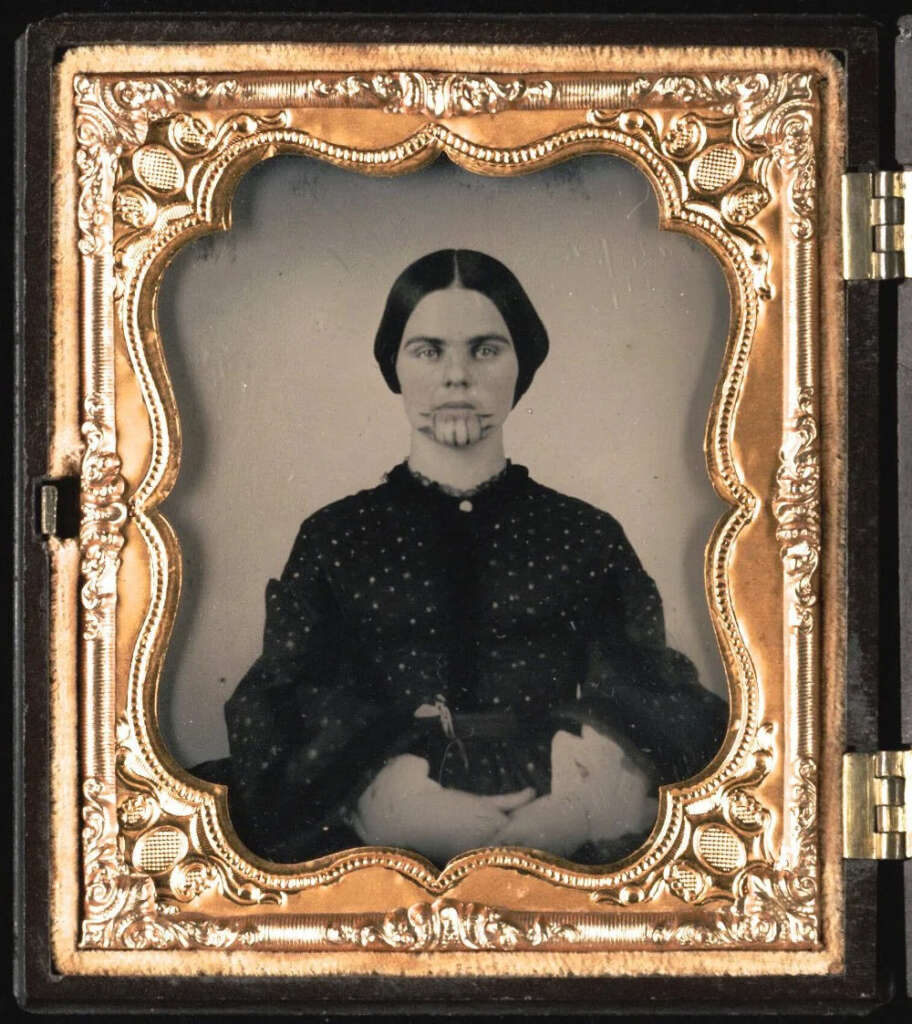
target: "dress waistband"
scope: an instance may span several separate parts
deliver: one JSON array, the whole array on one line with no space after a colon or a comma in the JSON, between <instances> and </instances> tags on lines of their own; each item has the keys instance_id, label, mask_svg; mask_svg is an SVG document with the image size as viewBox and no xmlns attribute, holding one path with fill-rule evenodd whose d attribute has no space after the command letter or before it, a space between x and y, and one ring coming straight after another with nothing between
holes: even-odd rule
<instances>
[{"instance_id":1,"label":"dress waistband","mask_svg":"<svg viewBox=\"0 0 912 1024\"><path fill-rule=\"evenodd\" d=\"M476 713L453 713L450 717L454 738L466 739L481 738L507 738L519 736L528 736L533 733L553 731L553 725L548 714L537 716L519 715L508 712L480 712ZM428 729L441 730L441 720L437 717L425 717L416 719L417 724L423 722Z\"/></svg>"}]
</instances>

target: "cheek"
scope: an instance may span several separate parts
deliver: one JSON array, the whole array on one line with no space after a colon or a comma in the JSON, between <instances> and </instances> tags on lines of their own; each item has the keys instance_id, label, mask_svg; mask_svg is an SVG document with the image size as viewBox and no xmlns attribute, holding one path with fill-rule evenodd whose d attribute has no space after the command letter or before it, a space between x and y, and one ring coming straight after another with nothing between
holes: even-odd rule
<instances>
[{"instance_id":1,"label":"cheek","mask_svg":"<svg viewBox=\"0 0 912 1024\"><path fill-rule=\"evenodd\" d=\"M512 407L512 400L518 378L518 363L513 359L499 364L490 377L492 387L496 388L498 394Z\"/></svg>"},{"instance_id":2,"label":"cheek","mask_svg":"<svg viewBox=\"0 0 912 1024\"><path fill-rule=\"evenodd\" d=\"M397 363L397 377L399 381L402 398L407 407L422 402L429 389L433 387L433 375L427 371L427 367L422 364L417 365L415 360L403 360Z\"/></svg>"}]
</instances>

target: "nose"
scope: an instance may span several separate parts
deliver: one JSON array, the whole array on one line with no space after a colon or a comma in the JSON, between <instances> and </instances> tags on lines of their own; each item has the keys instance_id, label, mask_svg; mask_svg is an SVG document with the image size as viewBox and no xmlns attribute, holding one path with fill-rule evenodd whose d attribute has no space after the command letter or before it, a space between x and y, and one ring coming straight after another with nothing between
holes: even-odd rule
<instances>
[{"instance_id":1,"label":"nose","mask_svg":"<svg viewBox=\"0 0 912 1024\"><path fill-rule=\"evenodd\" d=\"M468 386L471 382L468 357L465 352L452 350L447 352L444 361L444 373L443 380L446 387Z\"/></svg>"}]
</instances>

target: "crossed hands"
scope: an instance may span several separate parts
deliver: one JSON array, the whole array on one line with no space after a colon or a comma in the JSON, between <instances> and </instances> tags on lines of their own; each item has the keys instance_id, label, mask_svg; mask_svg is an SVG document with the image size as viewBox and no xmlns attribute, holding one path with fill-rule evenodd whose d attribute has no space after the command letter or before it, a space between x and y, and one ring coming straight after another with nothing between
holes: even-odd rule
<instances>
[{"instance_id":1,"label":"crossed hands","mask_svg":"<svg viewBox=\"0 0 912 1024\"><path fill-rule=\"evenodd\" d=\"M532 787L506 794L484 796L446 787L429 778L429 762L414 755L401 755L391 760L378 774L360 798L352 825L366 844L411 848L440 864L459 854L478 847L506 845L533 847L566 857L589 839L605 839L646 828L655 818L656 801L648 795L649 785L645 775L627 760L615 741L584 725L580 738L560 730L553 737L551 755L552 792L538 797Z\"/></svg>"},{"instance_id":2,"label":"crossed hands","mask_svg":"<svg viewBox=\"0 0 912 1024\"><path fill-rule=\"evenodd\" d=\"M460 852L481 846L490 845L492 840L510 821L509 813L533 800L536 792L530 787L514 793L483 796L456 789L448 789L428 777L429 765L425 759L408 754L393 758L377 775L359 800L353 825L364 842L373 845L393 846L413 849L437 863L444 863Z\"/></svg>"}]
</instances>

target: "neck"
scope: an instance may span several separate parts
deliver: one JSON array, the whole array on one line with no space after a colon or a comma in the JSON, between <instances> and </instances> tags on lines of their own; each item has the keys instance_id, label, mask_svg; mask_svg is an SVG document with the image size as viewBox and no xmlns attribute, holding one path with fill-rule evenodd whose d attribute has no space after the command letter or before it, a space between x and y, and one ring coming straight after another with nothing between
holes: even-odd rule
<instances>
[{"instance_id":1,"label":"neck","mask_svg":"<svg viewBox=\"0 0 912 1024\"><path fill-rule=\"evenodd\" d=\"M462 448L443 445L419 432L413 432L408 463L411 469L439 484L459 490L471 490L500 472L506 464L502 430L497 428L476 444Z\"/></svg>"}]
</instances>

